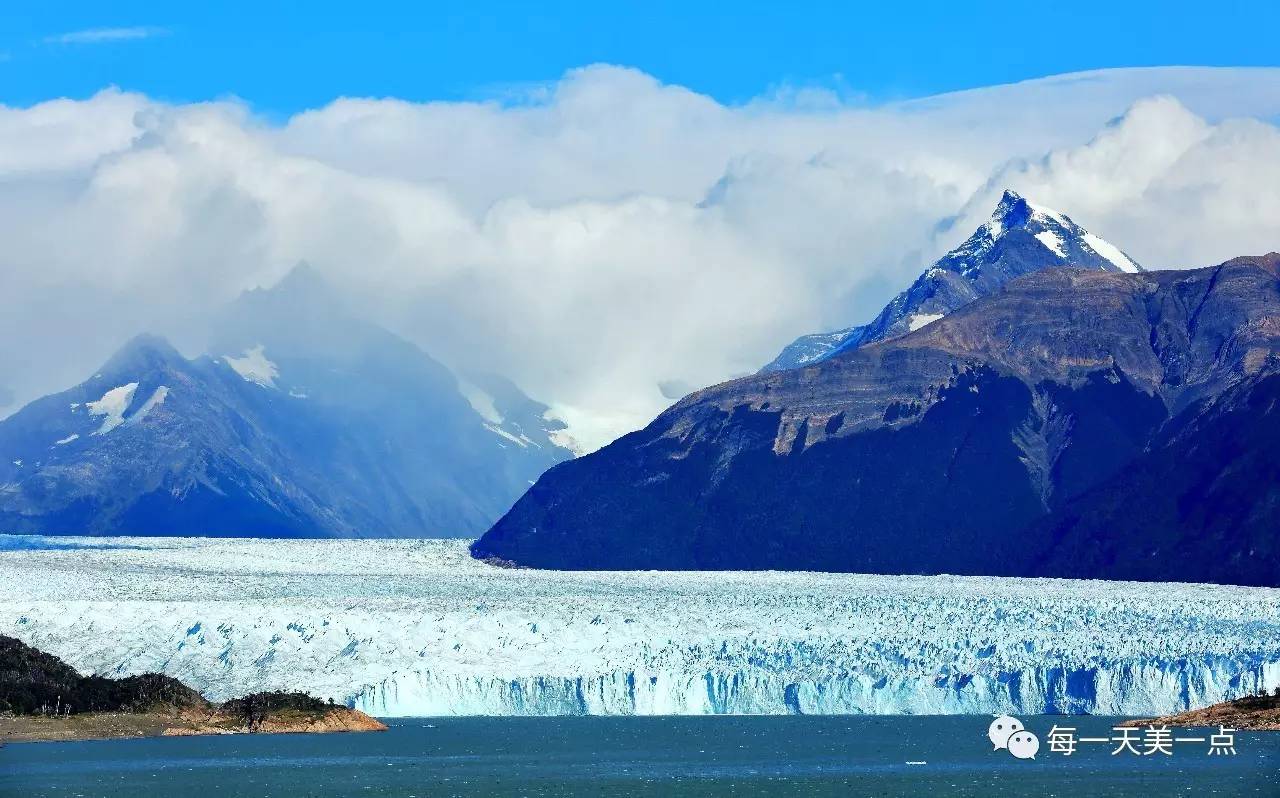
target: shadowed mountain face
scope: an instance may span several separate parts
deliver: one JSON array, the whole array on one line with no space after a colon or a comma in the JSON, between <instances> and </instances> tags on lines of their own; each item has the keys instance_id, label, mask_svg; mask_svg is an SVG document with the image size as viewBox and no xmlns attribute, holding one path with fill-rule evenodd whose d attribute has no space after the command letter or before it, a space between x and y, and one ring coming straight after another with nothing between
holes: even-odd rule
<instances>
[{"instance_id":1,"label":"shadowed mountain face","mask_svg":"<svg viewBox=\"0 0 1280 798\"><path fill-rule=\"evenodd\" d=\"M550 439L558 424L541 419L546 409L497 377L478 377L490 390L463 380L411 344L377 326L349 316L317 276L303 266L274 289L250 291L230 307L213 337L212 355L188 361L161 339L143 336L131 342L89 380L65 392L38 400L0 423L0 531L57 534L418 537L471 536L488 527L547 467L571 455Z\"/></svg>"},{"instance_id":2,"label":"shadowed mountain face","mask_svg":"<svg viewBox=\"0 0 1280 798\"><path fill-rule=\"evenodd\" d=\"M1028 535L1041 543L1031 567L1063 576L1082 576L1104 570L1124 579L1163 580L1169 562L1199 562L1196 571L1217 582L1280 586L1280 417L1280 375L1272 374L1244 380L1215 401L1198 403L1168 423L1153 442L1118 475L1065 504L1030 529Z\"/></svg>"},{"instance_id":3,"label":"shadowed mountain face","mask_svg":"<svg viewBox=\"0 0 1280 798\"><path fill-rule=\"evenodd\" d=\"M645 428L592 455L554 467L472 548L475 555L552 568L767 569L1095 577L1280 584L1274 529L1279 528L1275 400L1280 382L1280 254L1191 271L1127 273L1079 269L1037 270L913 333L840 353L811 366L736 380L690 395Z\"/></svg>"},{"instance_id":4,"label":"shadowed mountain face","mask_svg":"<svg viewBox=\"0 0 1280 798\"><path fill-rule=\"evenodd\" d=\"M1136 272L1142 269L1119 249L1085 230L1061 213L1031 203L1014 192L1006 191L990 219L958 247L942 257L907 289L886 306L871 323L836 331L803 336L788 346L761 371L767 373L815 363L842 351L911 332L948 314L978 298L992 294L1012 279L1044 268L1067 267L1114 272Z\"/></svg>"}]
</instances>

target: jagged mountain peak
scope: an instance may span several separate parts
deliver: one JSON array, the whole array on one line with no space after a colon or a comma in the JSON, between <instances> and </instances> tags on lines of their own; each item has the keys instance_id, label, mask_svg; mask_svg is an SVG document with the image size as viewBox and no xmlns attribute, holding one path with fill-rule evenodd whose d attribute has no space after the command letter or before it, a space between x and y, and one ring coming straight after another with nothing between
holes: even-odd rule
<instances>
[{"instance_id":1,"label":"jagged mountain peak","mask_svg":"<svg viewBox=\"0 0 1280 798\"><path fill-rule=\"evenodd\" d=\"M344 303L340 295L324 275L306 260L299 262L274 284L259 287L244 291L232 306L232 311L247 308L257 310L270 309L281 313L314 315L345 314Z\"/></svg>"},{"instance_id":2,"label":"jagged mountain peak","mask_svg":"<svg viewBox=\"0 0 1280 798\"><path fill-rule=\"evenodd\" d=\"M1011 280L1028 273L1051 267L1072 267L1117 272L1137 272L1143 269L1119 248L1084 229L1063 213L1031 202L1013 190L1005 190L990 217L956 248L945 254L867 324L826 333L803 336L784 349L762 372L778 371L813 364L836 353L917 330L980 297L995 293Z\"/></svg>"},{"instance_id":3,"label":"jagged mountain peak","mask_svg":"<svg viewBox=\"0 0 1280 798\"><path fill-rule=\"evenodd\" d=\"M186 362L185 358L174 348L166 338L152 333L142 333L132 338L111 356L99 371L103 374L113 374L124 373L139 374L158 368Z\"/></svg>"},{"instance_id":4,"label":"jagged mountain peak","mask_svg":"<svg viewBox=\"0 0 1280 798\"><path fill-rule=\"evenodd\" d=\"M1012 230L1056 226L1070 230L1084 232L1070 218L1052 209L1034 204L1013 190L1006 189L985 228L990 235L998 237Z\"/></svg>"},{"instance_id":5,"label":"jagged mountain peak","mask_svg":"<svg viewBox=\"0 0 1280 798\"><path fill-rule=\"evenodd\" d=\"M328 283L319 270L306 260L299 260L281 280L277 282L273 288L277 290L295 290L299 287L315 286L327 289Z\"/></svg>"},{"instance_id":6,"label":"jagged mountain peak","mask_svg":"<svg viewBox=\"0 0 1280 798\"><path fill-rule=\"evenodd\" d=\"M301 260L277 282L272 286L256 289L260 292L280 297L286 297L293 301L303 301L311 303L332 303L337 301L338 295L332 284L323 273L307 261Z\"/></svg>"},{"instance_id":7,"label":"jagged mountain peak","mask_svg":"<svg viewBox=\"0 0 1280 798\"><path fill-rule=\"evenodd\" d=\"M971 261L989 254L996 243L1015 235L1030 235L1055 259L1063 263L1051 265L1080 265L1108 271L1138 272L1142 268L1118 248L1086 230L1066 215L1050 208L1035 204L1011 189L1006 189L988 221L979 227L966 241L939 260L938 266L955 268L959 265L961 273L972 278L975 266Z\"/></svg>"},{"instance_id":8,"label":"jagged mountain peak","mask_svg":"<svg viewBox=\"0 0 1280 798\"><path fill-rule=\"evenodd\" d=\"M1019 221L1028 218L1032 212L1032 205L1023 197L1011 189L1006 189L1003 193L1001 199L991 217L993 222L1000 222L1012 226L1018 225Z\"/></svg>"},{"instance_id":9,"label":"jagged mountain peak","mask_svg":"<svg viewBox=\"0 0 1280 798\"><path fill-rule=\"evenodd\" d=\"M345 297L315 267L301 260L283 278L272 284L244 291L215 317L209 332L208 351L218 357L240 358L263 348L268 359L298 357L350 360L359 359L366 350L398 350L407 344L376 325L361 318L349 308Z\"/></svg>"}]
</instances>

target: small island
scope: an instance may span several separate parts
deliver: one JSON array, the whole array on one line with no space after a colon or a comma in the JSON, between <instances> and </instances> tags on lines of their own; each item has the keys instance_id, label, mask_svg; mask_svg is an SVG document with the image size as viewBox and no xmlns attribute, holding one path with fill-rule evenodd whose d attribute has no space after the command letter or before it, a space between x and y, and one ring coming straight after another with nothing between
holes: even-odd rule
<instances>
[{"instance_id":1,"label":"small island","mask_svg":"<svg viewBox=\"0 0 1280 798\"><path fill-rule=\"evenodd\" d=\"M221 703L208 702L200 693L171 677L153 673L114 679L98 676L83 676L61 660L10 637L0 636L0 742L97 739L160 736L253 733L303 733L385 731L386 725L360 711L321 700L304 693L272 692L256 693Z\"/></svg>"},{"instance_id":2,"label":"small island","mask_svg":"<svg viewBox=\"0 0 1280 798\"><path fill-rule=\"evenodd\" d=\"M1225 727L1238 730L1257 731L1280 731L1280 687L1270 695L1263 693L1243 697L1202 708L1157 718L1126 721L1123 725L1132 726L1213 727Z\"/></svg>"}]
</instances>

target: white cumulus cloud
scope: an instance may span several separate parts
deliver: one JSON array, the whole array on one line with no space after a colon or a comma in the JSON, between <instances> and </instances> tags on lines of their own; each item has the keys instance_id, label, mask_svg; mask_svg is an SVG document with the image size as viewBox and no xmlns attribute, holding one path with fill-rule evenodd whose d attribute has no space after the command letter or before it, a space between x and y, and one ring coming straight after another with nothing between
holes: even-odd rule
<instances>
[{"instance_id":1,"label":"white cumulus cloud","mask_svg":"<svg viewBox=\"0 0 1280 798\"><path fill-rule=\"evenodd\" d=\"M935 256L971 231L1006 185L1061 210L1151 267L1200 265L1278 247L1280 70L1126 70L1068 76L877 107L776 96L733 107L627 68L596 66L577 70L521 102L409 102L346 98L273 124L237 102L171 105L120 91L0 111L0 336L0 370L18 402L80 381L130 335L151 329L194 347L202 319L242 289L272 282L300 260L308 260L377 318L446 362L502 372L554 409L589 446L644 424L669 401L673 386L701 386L755 369L797 334L863 321Z\"/></svg>"}]
</instances>

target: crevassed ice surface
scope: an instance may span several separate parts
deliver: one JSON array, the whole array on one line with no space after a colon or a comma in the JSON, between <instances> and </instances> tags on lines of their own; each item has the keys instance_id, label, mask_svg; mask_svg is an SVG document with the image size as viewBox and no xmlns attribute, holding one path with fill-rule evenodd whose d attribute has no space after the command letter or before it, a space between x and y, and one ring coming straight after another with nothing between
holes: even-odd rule
<instances>
[{"instance_id":1,"label":"crevassed ice surface","mask_svg":"<svg viewBox=\"0 0 1280 798\"><path fill-rule=\"evenodd\" d=\"M113 676L163 670L219 700L263 689L303 690L381 715L657 713L906 713L1074 712L1144 714L1178 710L1280 685L1280 590L1203 585L939 576L881 576L779 572L555 572L496 568L468 558L465 541L113 539L32 539L0 536L0 630L63 658L82 671Z\"/></svg>"}]
</instances>

